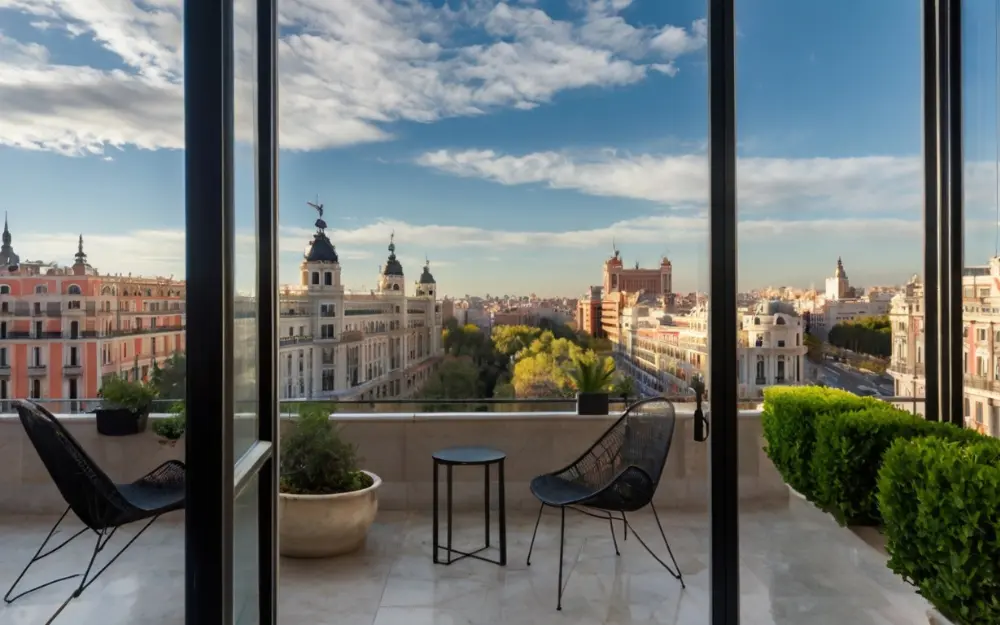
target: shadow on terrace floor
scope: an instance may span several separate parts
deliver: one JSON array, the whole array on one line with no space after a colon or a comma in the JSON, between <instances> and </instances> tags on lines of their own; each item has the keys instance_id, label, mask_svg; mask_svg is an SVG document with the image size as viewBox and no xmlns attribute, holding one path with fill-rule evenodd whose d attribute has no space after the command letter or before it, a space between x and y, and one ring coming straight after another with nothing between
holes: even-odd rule
<instances>
[{"instance_id":1,"label":"shadow on terrace floor","mask_svg":"<svg viewBox=\"0 0 1000 625\"><path fill-rule=\"evenodd\" d=\"M622 557L615 557L607 522L567 512L566 569L568 576L562 613L555 610L558 557L558 513L544 515L530 568L524 562L534 520L533 514L513 514L508 520L508 566L504 569L468 558L449 567L431 564L431 516L409 513L381 512L364 551L343 558L321 561L281 560L280 621L283 625L397 625L519 624L625 625L630 623L700 625L708 622L708 539L706 515L666 511L660 515L689 587L685 591L644 552L633 537L623 543L617 528ZM786 508L743 510L741 517L741 582L743 622L749 625L890 625L926 622L924 601L884 568L884 556L807 505L793 499ZM175 515L156 524L55 621L69 625L132 623L183 624L183 518ZM36 548L53 520L46 518L0 517L0 583L4 591ZM0 624L9 625L42 624L73 589L70 581L33 593L0 610ZM41 563L27 581L31 585L85 567L88 545L80 541ZM456 517L456 547L471 546L481 540L481 517L475 514ZM629 517L647 542L663 552L650 512ZM119 534L109 547L128 538Z\"/></svg>"}]
</instances>

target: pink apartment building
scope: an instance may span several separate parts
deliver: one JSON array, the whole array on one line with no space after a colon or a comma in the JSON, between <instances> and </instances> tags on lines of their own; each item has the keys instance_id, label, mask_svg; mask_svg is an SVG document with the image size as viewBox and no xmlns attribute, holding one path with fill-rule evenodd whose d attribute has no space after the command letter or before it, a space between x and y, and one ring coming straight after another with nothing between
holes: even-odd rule
<instances>
[{"instance_id":1,"label":"pink apartment building","mask_svg":"<svg viewBox=\"0 0 1000 625\"><path fill-rule=\"evenodd\" d=\"M41 261L22 261L12 247L12 237L5 219L0 250L0 400L27 398L75 400L96 398L104 378L114 374L134 379L147 379L154 362L162 362L174 353L185 349L184 319L185 282L170 278L102 275L88 263L81 234L73 266L68 267Z\"/></svg>"}]
</instances>

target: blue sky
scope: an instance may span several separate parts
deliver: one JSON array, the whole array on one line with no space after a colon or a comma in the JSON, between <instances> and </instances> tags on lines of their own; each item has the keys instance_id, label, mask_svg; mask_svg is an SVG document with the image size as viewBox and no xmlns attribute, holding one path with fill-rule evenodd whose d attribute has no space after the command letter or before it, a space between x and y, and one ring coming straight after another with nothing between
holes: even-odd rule
<instances>
[{"instance_id":1,"label":"blue sky","mask_svg":"<svg viewBox=\"0 0 1000 625\"><path fill-rule=\"evenodd\" d=\"M577 295L600 280L602 262L616 243L627 262L652 266L666 253L674 263L676 289L686 291L707 285L707 67L704 2L641 0L399 1L291 0L281 2L281 274L292 283L315 217L305 201L323 201L349 288L372 288L392 231L407 274L416 280L426 254L443 293ZM738 125L740 141L740 287L822 284L841 255L855 284L899 283L921 268L921 52L919 3L900 0L822 2L738 1ZM0 208L9 212L16 250L23 256L69 262L82 231L92 263L104 271L183 275L183 138L179 0L144 0L116 16L108 1L0 0ZM969 3L967 11L967 262L983 263L996 246L995 18L992 3ZM250 224L252 179L245 141L237 161L237 202L241 224ZM253 234L242 231L237 281L251 283ZM238 86L238 136L248 140L249 83ZM247 37L236 38L241 60L250 58ZM240 0L239 24L252 20Z\"/></svg>"}]
</instances>

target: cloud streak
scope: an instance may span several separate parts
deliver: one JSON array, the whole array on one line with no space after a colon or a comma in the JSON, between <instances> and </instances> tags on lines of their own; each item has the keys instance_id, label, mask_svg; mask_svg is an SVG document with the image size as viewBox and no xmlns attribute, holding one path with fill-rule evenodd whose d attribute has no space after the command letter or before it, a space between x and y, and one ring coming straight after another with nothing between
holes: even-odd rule
<instances>
[{"instance_id":1,"label":"cloud streak","mask_svg":"<svg viewBox=\"0 0 1000 625\"><path fill-rule=\"evenodd\" d=\"M459 177L478 178L503 185L541 185L552 189L571 190L590 195L643 200L676 209L702 209L708 202L709 172L705 154L631 154L613 149L587 154L551 151L514 155L488 150L439 150L422 153L414 160L418 165ZM881 216L916 215L922 210L922 161L916 156L863 156L842 158L739 158L737 166L738 202L741 216L764 219L782 215L786 224L788 216L815 218L832 215ZM972 213L980 217L995 209L996 177L993 163L972 163L966 166L966 203Z\"/></svg>"}]
</instances>

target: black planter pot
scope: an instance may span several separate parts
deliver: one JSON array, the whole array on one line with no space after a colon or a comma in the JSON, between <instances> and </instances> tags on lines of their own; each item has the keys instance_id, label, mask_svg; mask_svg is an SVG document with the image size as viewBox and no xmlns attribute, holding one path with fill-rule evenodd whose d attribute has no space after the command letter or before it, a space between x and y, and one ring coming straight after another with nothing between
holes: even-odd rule
<instances>
[{"instance_id":1,"label":"black planter pot","mask_svg":"<svg viewBox=\"0 0 1000 625\"><path fill-rule=\"evenodd\" d=\"M604 416L609 414L609 393L577 393L577 415L584 415Z\"/></svg>"},{"instance_id":2,"label":"black planter pot","mask_svg":"<svg viewBox=\"0 0 1000 625\"><path fill-rule=\"evenodd\" d=\"M147 427L149 414L148 409L137 413L127 409L106 409L102 408L94 411L96 418L97 429L99 434L107 436L125 436L137 434L145 431Z\"/></svg>"}]
</instances>

